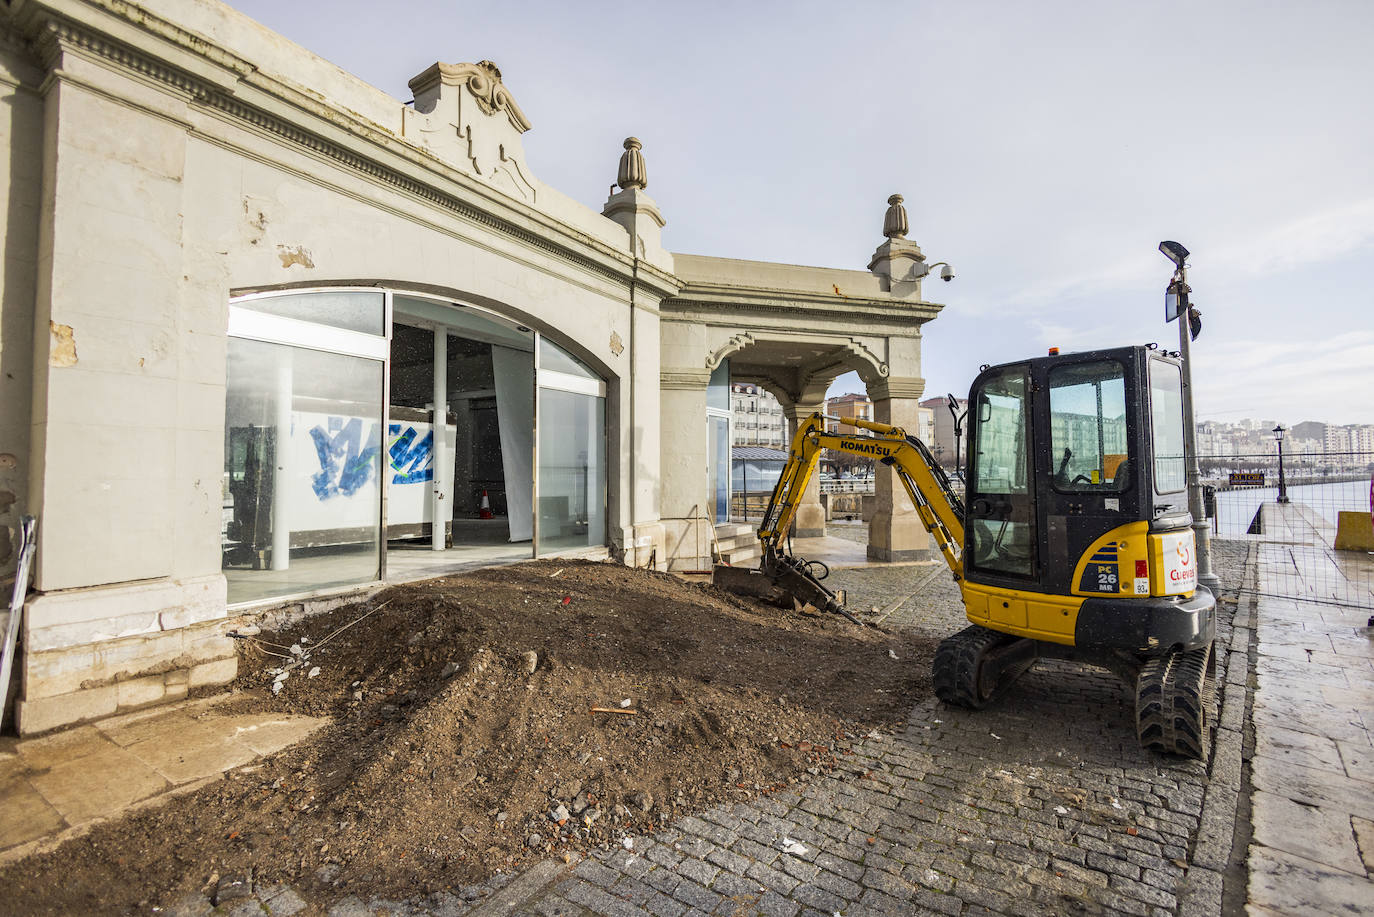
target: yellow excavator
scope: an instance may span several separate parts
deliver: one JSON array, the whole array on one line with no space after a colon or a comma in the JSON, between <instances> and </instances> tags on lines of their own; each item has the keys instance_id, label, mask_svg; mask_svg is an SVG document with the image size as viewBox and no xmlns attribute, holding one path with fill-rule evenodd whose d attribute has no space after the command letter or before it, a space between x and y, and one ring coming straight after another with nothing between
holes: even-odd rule
<instances>
[{"instance_id":1,"label":"yellow excavator","mask_svg":"<svg viewBox=\"0 0 1374 917\"><path fill-rule=\"evenodd\" d=\"M1213 595L1198 583L1186 489L1181 363L1152 344L1050 356L983 368L970 389L963 497L923 442L899 427L862 419L813 416L800 423L758 533L764 551L758 571L717 565L714 581L733 591L801 603L854 618L844 607L844 596L824 587L825 567L793 556L787 548L794 517L824 449L870 457L892 468L960 588L969 626L939 643L933 666L934 691L946 703L977 710L996 700L1042 657L1070 659L1111 670L1135 691L1138 741L1146 748L1205 760L1210 748L1215 624ZM831 432L839 424L861 432Z\"/></svg>"}]
</instances>

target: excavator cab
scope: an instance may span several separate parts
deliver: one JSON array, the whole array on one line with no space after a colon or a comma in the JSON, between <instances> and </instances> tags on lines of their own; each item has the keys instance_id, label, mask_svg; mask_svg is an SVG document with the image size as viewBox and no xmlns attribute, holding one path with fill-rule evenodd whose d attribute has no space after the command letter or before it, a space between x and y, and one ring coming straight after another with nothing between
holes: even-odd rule
<instances>
[{"instance_id":1,"label":"excavator cab","mask_svg":"<svg viewBox=\"0 0 1374 917\"><path fill-rule=\"evenodd\" d=\"M1153 653L1172 648L1190 649L1210 643L1214 633L1211 594L1197 588L1193 540L1185 487L1180 363L1159 351L1140 346L1050 356L983 369L971 387L962 588L971 621L1012 634L1075 647Z\"/></svg>"}]
</instances>

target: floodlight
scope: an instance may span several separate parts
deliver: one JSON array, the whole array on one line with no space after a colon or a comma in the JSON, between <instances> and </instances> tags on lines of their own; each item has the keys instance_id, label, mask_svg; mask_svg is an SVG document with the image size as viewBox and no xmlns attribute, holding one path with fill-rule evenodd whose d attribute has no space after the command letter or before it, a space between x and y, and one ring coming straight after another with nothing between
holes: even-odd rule
<instances>
[{"instance_id":1,"label":"floodlight","mask_svg":"<svg viewBox=\"0 0 1374 917\"><path fill-rule=\"evenodd\" d=\"M1184 246L1177 242L1173 241L1162 241L1159 245L1159 251L1171 260L1176 266L1181 268L1189 255L1189 251Z\"/></svg>"}]
</instances>

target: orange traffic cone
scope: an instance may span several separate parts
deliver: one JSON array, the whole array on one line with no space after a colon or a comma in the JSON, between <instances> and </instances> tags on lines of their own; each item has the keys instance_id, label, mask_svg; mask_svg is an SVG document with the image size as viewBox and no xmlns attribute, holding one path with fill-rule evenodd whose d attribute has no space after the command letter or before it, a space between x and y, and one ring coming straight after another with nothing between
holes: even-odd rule
<instances>
[{"instance_id":1,"label":"orange traffic cone","mask_svg":"<svg viewBox=\"0 0 1374 917\"><path fill-rule=\"evenodd\" d=\"M484 519L490 519L494 518L490 505L488 494L484 489L482 496L480 505L479 518Z\"/></svg>"}]
</instances>

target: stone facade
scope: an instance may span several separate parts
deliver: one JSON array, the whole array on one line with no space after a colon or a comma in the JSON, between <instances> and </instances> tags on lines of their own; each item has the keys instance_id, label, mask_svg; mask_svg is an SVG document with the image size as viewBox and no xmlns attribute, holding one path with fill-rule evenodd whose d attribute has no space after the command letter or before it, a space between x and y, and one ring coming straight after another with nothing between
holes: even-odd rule
<instances>
[{"instance_id":1,"label":"stone facade","mask_svg":"<svg viewBox=\"0 0 1374 917\"><path fill-rule=\"evenodd\" d=\"M412 79L413 105L381 92L213 0L19 0L0 9L1 200L7 215L5 252L0 264L0 404L0 576L14 569L12 542L20 513L39 518L39 547L23 629L18 727L26 734L184 695L188 688L232 679L231 614L221 567L221 480L225 471L226 360L231 297L267 290L343 287L408 291L475 306L545 336L605 381L607 552L626 563L701 567L703 500L705 391L711 372L729 359L732 377L765 387L796 417L820 407L827 384L842 371L858 369L880 418L905 419L920 396L920 329L941 307L922 301L910 243L890 236L869 271L830 270L671 254L662 245L663 218L647 191L652 148L628 139L618 168L619 186L598 214L538 181L520 141L531 126L493 63L435 64ZM925 549L919 523L892 505L892 482L880 482L874 545L889 559L916 556ZM818 503L802 512L804 526L824 528Z\"/></svg>"}]
</instances>

